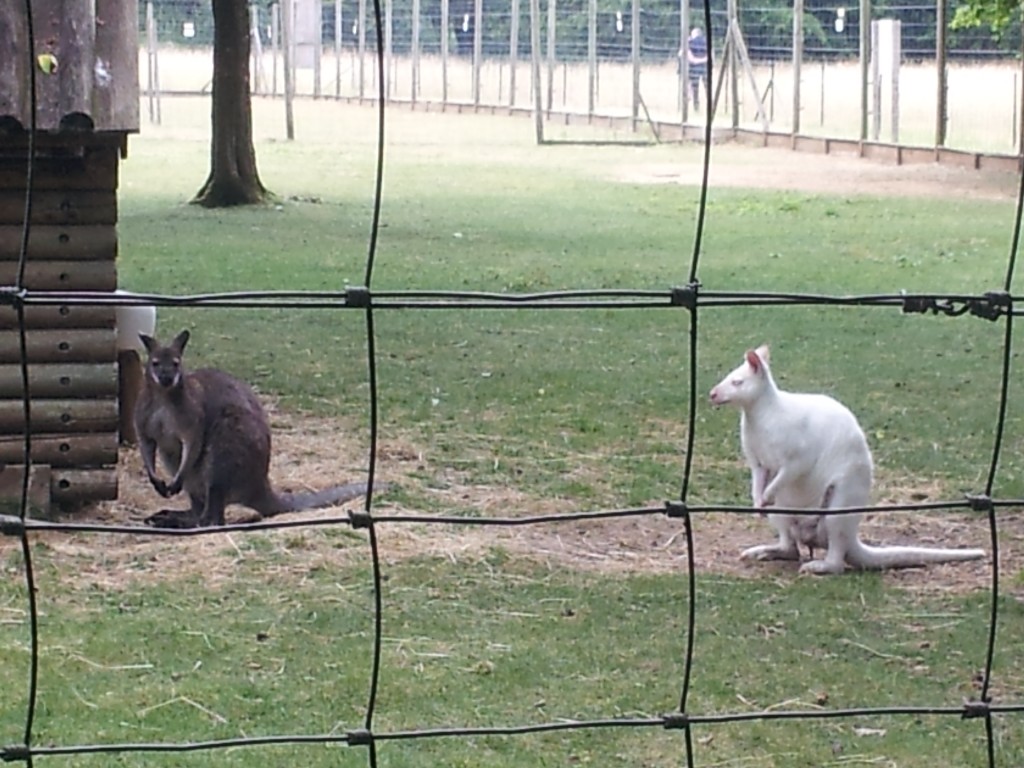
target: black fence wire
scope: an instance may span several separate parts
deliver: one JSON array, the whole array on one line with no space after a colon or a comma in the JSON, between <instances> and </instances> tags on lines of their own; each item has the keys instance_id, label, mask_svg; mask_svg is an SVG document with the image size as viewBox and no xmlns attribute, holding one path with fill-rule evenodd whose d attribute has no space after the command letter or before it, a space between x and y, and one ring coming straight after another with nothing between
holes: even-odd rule
<instances>
[{"instance_id":1,"label":"black fence wire","mask_svg":"<svg viewBox=\"0 0 1024 768\"><path fill-rule=\"evenodd\" d=\"M242 292L176 296L152 294L116 295L107 293L32 291L23 287L32 215L36 108L35 67L30 65L33 122L28 138L24 229L16 285L0 288L0 304L16 309L20 342L25 430L20 515L0 515L0 535L19 538L23 559L31 653L23 743L0 748L0 761L34 763L34 758L123 753L180 753L273 745L338 744L366 748L369 766L377 766L377 744L427 739L505 736L588 729L655 728L683 731L686 766L696 766L697 755L691 730L694 726L761 721L819 720L873 716L945 716L985 722L988 767L997 766L993 716L1024 713L1024 703L994 703L991 694L1000 588L998 509L1024 506L1024 499L992 498L1002 447L1008 397L1014 319L1019 299L1011 294L1024 202L1024 183L1020 187L1005 280L1002 288L982 295L957 294L844 296L703 290L698 278L708 187L711 126L706 125L703 175L687 285L663 290L584 290L523 294L444 291L372 291L372 283L379 229L384 172L385 98L378 98L378 148L375 198L363 286L336 292ZM1004 324L998 416L984 491L959 500L846 509L841 512L868 511L970 510L986 514L991 546L991 606L984 668L978 699L948 706L891 706L820 710L781 710L704 714L688 710L694 666L694 641L698 629L693 529L693 515L709 512L751 513L749 506L689 504L697 405L698 318L701 308L782 305L876 306L915 314L969 315ZM368 470L369 488L362 511L314 520L282 520L230 525L215 529L160 529L129 525L42 521L28 517L32 433L25 313L27 307L51 305L138 305L210 307L353 309L364 311L368 344L370 451ZM374 604L373 650L364 725L341 733L277 735L176 743L156 742L42 745L33 743L41 647L32 544L32 533L110 533L170 537L222 535L227 532L345 525L366 531L372 564ZM516 517L471 517L376 513L373 505L378 438L378 383L374 320L377 312L398 309L489 309L580 309L672 309L689 312L689 430L679 499L666 502L663 506ZM413 523L458 526L526 526L661 514L680 521L686 538L688 593L683 673L678 710L658 716L546 722L520 725L380 731L374 729L382 657L383 567L376 533L381 526ZM26 1L30 57L33 49L32 0ZM382 25L380 3L374 2L379 51ZM784 514L821 515L821 510L777 509ZM383 57L377 57L378 83L383 83ZM704 7L704 27L712 29L710 9Z\"/></svg>"}]
</instances>

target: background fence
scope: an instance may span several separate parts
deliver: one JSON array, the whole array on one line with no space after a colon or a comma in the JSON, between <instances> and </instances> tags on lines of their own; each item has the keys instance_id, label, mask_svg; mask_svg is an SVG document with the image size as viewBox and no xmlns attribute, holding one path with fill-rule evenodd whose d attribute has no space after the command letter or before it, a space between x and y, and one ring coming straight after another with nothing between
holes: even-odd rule
<instances>
[{"instance_id":1,"label":"background fence","mask_svg":"<svg viewBox=\"0 0 1024 768\"><path fill-rule=\"evenodd\" d=\"M808 2L795 34L792 5L730 4L713 3L711 46L722 80L716 126L845 139L863 139L926 147L941 146L978 152L1017 153L1020 147L1022 92L1019 23L998 36L981 29L953 30L947 6L868 4L852 8ZM530 0L440 0L438 4L411 0L393 0L384 6L385 93L389 102L529 111L537 102L549 116L577 116L589 121L625 117L636 130L645 123L698 126L706 115L687 103L678 53L689 26L702 24L703 10L670 0L654 3L541 0L536 9L540 95L533 94ZM304 96L346 99L372 99L377 92L373 19L364 0L293 0L294 93ZM182 0L157 0L145 6L141 19L147 50L141 71L150 91L202 93L212 77L210 7ZM253 4L253 90L258 94L280 95L284 92L282 4ZM900 21L894 73L886 67L886 47L859 25L862 18ZM730 17L735 16L746 56L736 61L736 72L721 66ZM864 44L882 55L860 59L858 52ZM159 106L151 100L150 117L158 120Z\"/></svg>"}]
</instances>

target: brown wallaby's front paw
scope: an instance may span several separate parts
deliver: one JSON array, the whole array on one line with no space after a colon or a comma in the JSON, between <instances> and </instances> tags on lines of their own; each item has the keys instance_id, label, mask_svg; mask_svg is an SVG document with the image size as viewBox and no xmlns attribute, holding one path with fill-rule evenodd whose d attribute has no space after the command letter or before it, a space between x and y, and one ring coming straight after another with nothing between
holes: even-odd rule
<instances>
[{"instance_id":1,"label":"brown wallaby's front paw","mask_svg":"<svg viewBox=\"0 0 1024 768\"><path fill-rule=\"evenodd\" d=\"M153 487L159 495L165 498L169 497L168 489L166 484L162 479L150 474L149 479Z\"/></svg>"},{"instance_id":2,"label":"brown wallaby's front paw","mask_svg":"<svg viewBox=\"0 0 1024 768\"><path fill-rule=\"evenodd\" d=\"M144 519L144 524L151 527L170 529L184 529L196 527L196 522L190 511L186 510L164 509Z\"/></svg>"},{"instance_id":3,"label":"brown wallaby's front paw","mask_svg":"<svg viewBox=\"0 0 1024 768\"><path fill-rule=\"evenodd\" d=\"M166 486L166 491L164 495L165 498L169 498L181 492L183 485L183 480L179 479Z\"/></svg>"}]
</instances>

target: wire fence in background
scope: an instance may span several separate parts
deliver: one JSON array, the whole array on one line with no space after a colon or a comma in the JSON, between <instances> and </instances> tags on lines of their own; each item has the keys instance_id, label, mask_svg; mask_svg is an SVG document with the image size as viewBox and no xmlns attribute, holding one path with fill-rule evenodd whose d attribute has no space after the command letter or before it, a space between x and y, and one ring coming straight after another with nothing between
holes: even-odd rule
<instances>
[{"instance_id":1,"label":"wire fence in background","mask_svg":"<svg viewBox=\"0 0 1024 768\"><path fill-rule=\"evenodd\" d=\"M783 721L888 715L912 717L932 715L984 722L986 737L986 763L992 768L998 763L994 716L1024 714L1024 702L994 703L991 694L999 612L999 531L997 509L1024 506L1024 500L992 498L1002 444L1012 358L1013 324L1018 299L1011 295L1024 189L1022 184L1011 252L1003 287L986 294L848 296L718 291L703 288L698 281L703 212L701 208L687 285L662 291L588 290L538 294L388 291L373 291L372 282L381 198L382 158L379 154L374 213L364 285L337 292L259 292L174 296L44 292L25 289L22 270L15 285L0 290L0 301L18 310L22 352L25 422L31 424L24 314L26 308L56 304L117 305L132 303L187 307L319 308L325 311L356 311L364 314L368 345L369 416L371 439L369 469L370 490L363 510L344 517L224 526L220 529L162 530L134 526L43 522L28 518L28 484L23 488L20 516L0 516L0 533L19 539L23 554L32 650L25 734L21 744L0 748L0 761L34 763L35 758L118 753L177 753L268 745L332 743L365 748L370 767L378 764L377 746L394 742L491 735L513 738L532 733L620 728L654 728L681 731L686 766L696 766L702 748L692 735L695 727L760 720ZM988 478L982 491L964 499L942 503L871 508L876 510L967 509L986 515L992 548L991 607L985 665L977 700L927 706L863 707L822 711L694 712L689 702L694 672L694 639L700 627L696 598L693 517L711 511L750 513L750 508L727 505L693 505L688 502L697 419L698 321L703 307L748 305L862 306L915 313L936 313L984 318L1003 333L999 406L990 462L979 469ZM35 745L34 733L41 634L32 545L35 533L99 532L151 536L216 536L233 531L249 531L326 525L349 526L366 532L373 579L373 650L363 724L338 733L298 734L203 741ZM374 509L373 485L378 438L378 383L375 320L379 312L441 309L478 311L490 308L547 310L584 309L686 312L689 318L689 380L688 435L679 498L658 507L514 518L484 516L471 518L381 514ZM682 652L684 663L678 707L670 713L646 717L613 717L584 720L388 731L374 728L381 671L384 566L378 542L378 529L405 524L480 526L546 525L564 521L665 514L679 521L686 537L688 602ZM25 264L31 216L32 188L29 182L21 265ZM31 430L25 431L25 464L30 463ZM711 143L705 143L704 200ZM385 99L379 99L382 139ZM34 159L30 137L28 176ZM817 515L818 511L778 510Z\"/></svg>"},{"instance_id":2,"label":"wire fence in background","mask_svg":"<svg viewBox=\"0 0 1024 768\"><path fill-rule=\"evenodd\" d=\"M293 10L294 91L297 95L351 100L372 99L381 89L390 103L530 111L538 104L548 115L629 119L634 130L647 123L694 128L688 135L698 139L707 104L698 107L689 99L680 55L690 27L703 25L699 9L673 0L610 11L557 0L539 2L532 22L530 0L442 1L438 4L396 0L383 6L384 88L378 89L376 68L370 64L377 50L366 3L355 0L285 0ZM777 133L1004 154L1020 151L1022 77L1019 24L998 37L984 30L952 30L949 14L941 18L936 5L808 8L797 36L791 6L750 5L728 3L712 9L710 46L722 72L715 126ZM212 81L212 19L207 8L175 0L162 0L145 5L139 21L147 42L144 67L151 91L203 93ZM251 5L253 51L252 80L255 94L282 95L284 91L282 2ZM542 94L533 94L531 23L537 24ZM736 18L742 56L724 58L732 16ZM900 24L894 52L891 34L872 31L891 20ZM862 63L858 53L863 43L875 53ZM859 26L862 12L873 29ZM939 54L940 31L947 43ZM150 70L160 67L156 85ZM862 104L862 81L869 98Z\"/></svg>"}]
</instances>

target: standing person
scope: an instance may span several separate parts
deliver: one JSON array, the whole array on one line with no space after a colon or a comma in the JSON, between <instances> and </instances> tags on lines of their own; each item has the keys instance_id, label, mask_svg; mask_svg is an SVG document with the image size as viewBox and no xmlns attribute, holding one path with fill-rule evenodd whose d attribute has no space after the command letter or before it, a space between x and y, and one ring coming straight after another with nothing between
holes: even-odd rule
<instances>
[{"instance_id":1,"label":"standing person","mask_svg":"<svg viewBox=\"0 0 1024 768\"><path fill-rule=\"evenodd\" d=\"M708 47L706 38L703 31L700 27L694 27L691 31L687 43L686 56L687 54L689 89L695 109L700 110L700 94L702 81L706 81L707 75Z\"/></svg>"}]
</instances>

